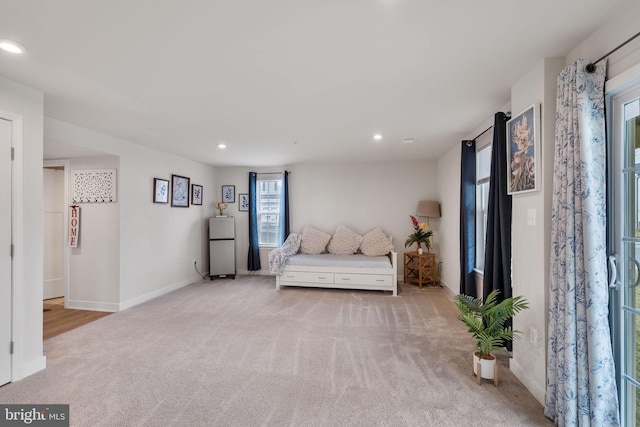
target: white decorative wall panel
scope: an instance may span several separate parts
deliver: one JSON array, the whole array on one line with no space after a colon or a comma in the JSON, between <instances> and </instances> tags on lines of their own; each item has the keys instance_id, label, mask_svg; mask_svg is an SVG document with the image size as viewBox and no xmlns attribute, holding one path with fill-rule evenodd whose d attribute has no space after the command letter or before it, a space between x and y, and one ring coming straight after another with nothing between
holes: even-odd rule
<instances>
[{"instance_id":1,"label":"white decorative wall panel","mask_svg":"<svg viewBox=\"0 0 640 427\"><path fill-rule=\"evenodd\" d=\"M72 171L72 201L75 203L95 203L116 202L116 169L96 169L94 170L76 170Z\"/></svg>"}]
</instances>

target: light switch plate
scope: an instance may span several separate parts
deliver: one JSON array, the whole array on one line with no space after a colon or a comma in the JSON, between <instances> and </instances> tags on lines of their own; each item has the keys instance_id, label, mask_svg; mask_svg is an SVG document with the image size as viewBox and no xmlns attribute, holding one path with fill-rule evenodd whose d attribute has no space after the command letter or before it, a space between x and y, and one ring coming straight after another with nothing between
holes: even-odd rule
<instances>
[{"instance_id":1,"label":"light switch plate","mask_svg":"<svg viewBox=\"0 0 640 427\"><path fill-rule=\"evenodd\" d=\"M531 226L535 226L536 224L536 210L534 209L528 209L527 214L527 224Z\"/></svg>"}]
</instances>

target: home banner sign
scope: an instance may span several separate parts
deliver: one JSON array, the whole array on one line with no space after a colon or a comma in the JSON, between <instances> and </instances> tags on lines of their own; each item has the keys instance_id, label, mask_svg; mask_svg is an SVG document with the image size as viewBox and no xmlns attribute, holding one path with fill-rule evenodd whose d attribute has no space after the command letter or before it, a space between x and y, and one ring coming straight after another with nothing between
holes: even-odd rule
<instances>
[{"instance_id":1,"label":"home banner sign","mask_svg":"<svg viewBox=\"0 0 640 427\"><path fill-rule=\"evenodd\" d=\"M48 405L42 404L0 404L0 427L9 426L28 426L51 427L69 427L69 404L52 404Z\"/></svg>"},{"instance_id":2,"label":"home banner sign","mask_svg":"<svg viewBox=\"0 0 640 427\"><path fill-rule=\"evenodd\" d=\"M69 218L68 231L69 229L68 241L69 247L76 248L78 244L80 223L80 207L77 205L73 205L69 207Z\"/></svg>"}]
</instances>

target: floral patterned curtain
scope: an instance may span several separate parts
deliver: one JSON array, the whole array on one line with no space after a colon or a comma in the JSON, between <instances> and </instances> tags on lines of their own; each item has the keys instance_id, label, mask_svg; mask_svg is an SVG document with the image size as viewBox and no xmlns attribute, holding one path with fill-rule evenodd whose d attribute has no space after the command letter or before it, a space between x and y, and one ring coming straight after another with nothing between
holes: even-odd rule
<instances>
[{"instance_id":1,"label":"floral patterned curtain","mask_svg":"<svg viewBox=\"0 0 640 427\"><path fill-rule=\"evenodd\" d=\"M552 242L549 308L547 379L545 415L554 420L557 425L570 426L619 426L617 393L608 319L608 294L606 256L606 157L604 102L605 63L600 61L595 72L589 75L584 68L591 61L579 60L562 71L558 78L556 126L551 233Z\"/></svg>"}]
</instances>

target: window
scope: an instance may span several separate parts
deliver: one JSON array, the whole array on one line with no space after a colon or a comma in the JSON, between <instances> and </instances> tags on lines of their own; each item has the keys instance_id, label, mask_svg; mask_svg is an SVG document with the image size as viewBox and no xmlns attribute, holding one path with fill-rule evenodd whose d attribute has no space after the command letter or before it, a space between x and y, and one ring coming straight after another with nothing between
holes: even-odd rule
<instances>
[{"instance_id":1,"label":"window","mask_svg":"<svg viewBox=\"0 0 640 427\"><path fill-rule=\"evenodd\" d=\"M477 153L476 154L476 207L475 212L476 234L475 242L476 244L476 253L475 268L480 271L484 271L484 262L486 239L488 204L492 150L493 131L491 129L476 140Z\"/></svg>"},{"instance_id":2,"label":"window","mask_svg":"<svg viewBox=\"0 0 640 427\"><path fill-rule=\"evenodd\" d=\"M257 211L258 233L258 241L260 246L277 246L277 242L280 223L281 191L282 187L282 179L280 174L258 174L257 179Z\"/></svg>"}]
</instances>

